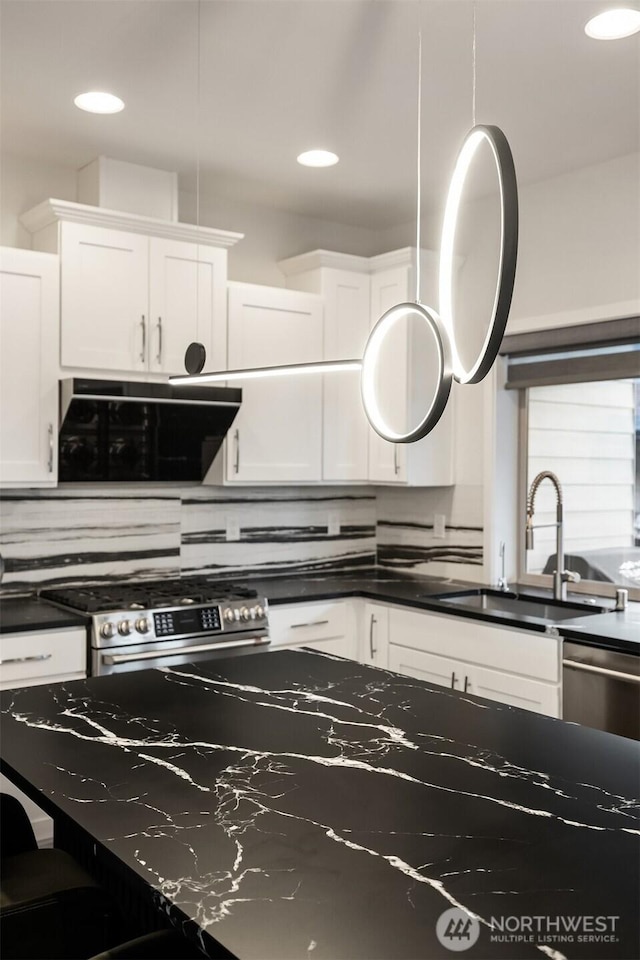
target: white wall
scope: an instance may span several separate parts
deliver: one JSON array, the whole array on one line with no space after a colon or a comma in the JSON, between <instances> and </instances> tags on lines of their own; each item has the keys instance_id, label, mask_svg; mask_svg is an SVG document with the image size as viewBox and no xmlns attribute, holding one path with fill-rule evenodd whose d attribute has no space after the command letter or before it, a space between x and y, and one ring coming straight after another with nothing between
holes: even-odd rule
<instances>
[{"instance_id":1,"label":"white wall","mask_svg":"<svg viewBox=\"0 0 640 960\"><path fill-rule=\"evenodd\" d=\"M640 153L634 153L537 183L519 186L520 223L518 261L513 302L507 332L511 333L630 315L640 312ZM379 233L380 251L414 243L416 222L410 221ZM422 218L423 244L438 251L445 196L439 209Z\"/></svg>"},{"instance_id":2,"label":"white wall","mask_svg":"<svg viewBox=\"0 0 640 960\"><path fill-rule=\"evenodd\" d=\"M372 230L300 216L292 213L254 205L231 204L222 197L201 197L200 220L201 225L245 233L245 238L229 251L229 279L278 286L285 286L285 278L277 266L278 260L317 248L333 249L342 252L367 256L377 250L377 234ZM76 168L69 166L52 164L36 159L27 159L3 153L0 168L0 245L31 248L31 236L19 223L20 215L45 199L50 197L76 201ZM185 222L196 222L195 195L181 190L179 198L179 219Z\"/></svg>"},{"instance_id":3,"label":"white wall","mask_svg":"<svg viewBox=\"0 0 640 960\"><path fill-rule=\"evenodd\" d=\"M0 245L31 249L31 235L19 222L19 216L48 197L64 200L76 201L76 170L72 166L48 163L43 160L19 157L3 152L0 165Z\"/></svg>"},{"instance_id":4,"label":"white wall","mask_svg":"<svg viewBox=\"0 0 640 960\"><path fill-rule=\"evenodd\" d=\"M207 197L200 200L200 223L246 234L244 239L228 251L229 279L275 286L286 286L285 277L276 265L279 260L315 249L327 249L367 257L377 250L377 233L371 230L302 216L268 207L227 202L224 197ZM194 195L180 191L180 219L186 222L196 222L196 207Z\"/></svg>"}]
</instances>

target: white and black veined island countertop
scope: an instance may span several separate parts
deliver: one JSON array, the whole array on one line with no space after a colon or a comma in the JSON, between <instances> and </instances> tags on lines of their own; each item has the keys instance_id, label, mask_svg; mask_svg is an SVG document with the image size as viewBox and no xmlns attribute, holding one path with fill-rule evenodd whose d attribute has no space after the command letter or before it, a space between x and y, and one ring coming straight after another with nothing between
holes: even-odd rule
<instances>
[{"instance_id":1,"label":"white and black veined island countertop","mask_svg":"<svg viewBox=\"0 0 640 960\"><path fill-rule=\"evenodd\" d=\"M412 574L379 568L352 571L298 572L283 576L257 577L250 571L220 577L252 585L273 604L357 597L410 606L419 609L499 623L509 626L543 632L546 626L544 620L515 614L504 614L498 617L493 612L452 606L439 600L438 595L482 588L481 584ZM556 625L561 636L593 645L640 655L640 604L632 603L624 613L609 612L564 621ZM0 632L18 632L86 624L85 619L32 596L0 598ZM549 597L548 592L525 586L521 593ZM584 603L585 597L576 595L575 602ZM612 607L613 601L604 599L603 606Z\"/></svg>"},{"instance_id":2,"label":"white and black veined island countertop","mask_svg":"<svg viewBox=\"0 0 640 960\"><path fill-rule=\"evenodd\" d=\"M436 937L436 923L445 910L458 906L478 925L479 938L462 956L495 960L522 958L585 960L638 957L640 877L640 758L637 743L324 654L297 650L1 692L3 770L51 813L67 815L96 843L97 857L115 857L133 884L146 884L160 908L212 953L218 943L241 960L433 960L455 955ZM492 934L492 921L506 929Z\"/></svg>"}]
</instances>

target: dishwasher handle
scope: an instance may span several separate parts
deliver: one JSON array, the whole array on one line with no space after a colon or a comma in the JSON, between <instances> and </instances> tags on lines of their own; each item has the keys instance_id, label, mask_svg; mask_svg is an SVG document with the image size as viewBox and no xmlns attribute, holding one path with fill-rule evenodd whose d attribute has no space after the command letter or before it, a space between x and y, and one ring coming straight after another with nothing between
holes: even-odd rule
<instances>
[{"instance_id":1,"label":"dishwasher handle","mask_svg":"<svg viewBox=\"0 0 640 960\"><path fill-rule=\"evenodd\" d=\"M607 668L584 663L578 661L567 659L562 660L564 668L588 672L606 676L623 681L640 684L640 676L634 675Z\"/></svg>"}]
</instances>

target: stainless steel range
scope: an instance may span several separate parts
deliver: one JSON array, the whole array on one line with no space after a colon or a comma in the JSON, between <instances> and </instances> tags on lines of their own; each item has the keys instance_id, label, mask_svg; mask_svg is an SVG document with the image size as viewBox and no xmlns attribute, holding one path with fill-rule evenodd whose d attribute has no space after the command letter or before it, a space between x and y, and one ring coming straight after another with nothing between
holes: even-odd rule
<instances>
[{"instance_id":1,"label":"stainless steel range","mask_svg":"<svg viewBox=\"0 0 640 960\"><path fill-rule=\"evenodd\" d=\"M39 592L42 598L90 618L91 674L98 675L178 664L264 650L268 645L268 602L253 589L204 577L190 577L157 581L141 581L114 585L44 589Z\"/></svg>"}]
</instances>

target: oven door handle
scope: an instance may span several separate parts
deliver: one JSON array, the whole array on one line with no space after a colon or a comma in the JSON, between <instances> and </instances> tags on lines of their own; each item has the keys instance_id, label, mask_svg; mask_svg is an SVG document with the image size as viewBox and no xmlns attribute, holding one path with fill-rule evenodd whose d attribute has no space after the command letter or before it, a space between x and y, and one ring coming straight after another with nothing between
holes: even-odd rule
<instances>
[{"instance_id":1,"label":"oven door handle","mask_svg":"<svg viewBox=\"0 0 640 960\"><path fill-rule=\"evenodd\" d=\"M108 666L152 659L164 659L172 656L185 655L192 653L207 652L232 649L239 647L268 645L272 641L265 635L255 637L255 638L230 642L188 646L161 651L148 651L136 654L115 654L103 655L102 662Z\"/></svg>"},{"instance_id":2,"label":"oven door handle","mask_svg":"<svg viewBox=\"0 0 640 960\"><path fill-rule=\"evenodd\" d=\"M563 659L563 667L565 668L594 673L633 683L640 683L640 676L626 673L602 667L584 663L579 661Z\"/></svg>"}]
</instances>

